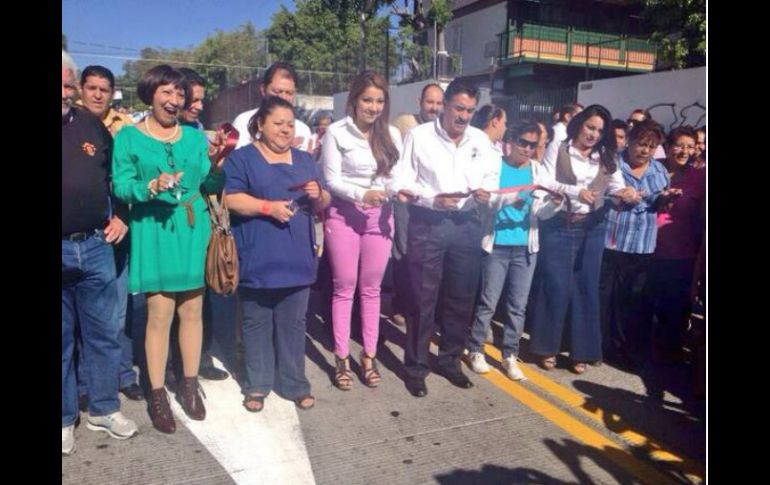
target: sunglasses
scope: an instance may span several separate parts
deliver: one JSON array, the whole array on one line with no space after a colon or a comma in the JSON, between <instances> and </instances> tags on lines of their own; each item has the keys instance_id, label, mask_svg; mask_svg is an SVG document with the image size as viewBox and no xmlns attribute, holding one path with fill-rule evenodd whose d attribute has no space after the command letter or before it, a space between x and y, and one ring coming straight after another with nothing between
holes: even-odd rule
<instances>
[{"instance_id":1,"label":"sunglasses","mask_svg":"<svg viewBox=\"0 0 770 485\"><path fill-rule=\"evenodd\" d=\"M518 138L515 143L520 147L522 148L526 148L528 147L534 150L538 148L538 142L536 141L529 141L522 138Z\"/></svg>"}]
</instances>

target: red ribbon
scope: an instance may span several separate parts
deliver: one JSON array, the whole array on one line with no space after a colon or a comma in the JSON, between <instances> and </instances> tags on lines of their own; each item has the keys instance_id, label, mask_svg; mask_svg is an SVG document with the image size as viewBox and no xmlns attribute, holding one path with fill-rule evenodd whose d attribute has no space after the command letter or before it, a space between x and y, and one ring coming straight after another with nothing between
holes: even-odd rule
<instances>
[{"instance_id":1,"label":"red ribbon","mask_svg":"<svg viewBox=\"0 0 770 485\"><path fill-rule=\"evenodd\" d=\"M220 156L222 158L226 158L235 148L237 144L240 135L237 129L234 128L232 124L228 123L223 123L219 129L222 130L226 138L225 143L225 147L222 152Z\"/></svg>"}]
</instances>

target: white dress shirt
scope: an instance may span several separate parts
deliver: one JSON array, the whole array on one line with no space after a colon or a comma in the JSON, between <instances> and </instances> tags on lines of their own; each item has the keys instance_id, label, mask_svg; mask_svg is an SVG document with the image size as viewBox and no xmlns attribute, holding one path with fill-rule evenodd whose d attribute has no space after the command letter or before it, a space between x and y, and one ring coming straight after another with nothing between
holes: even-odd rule
<instances>
[{"instance_id":1,"label":"white dress shirt","mask_svg":"<svg viewBox=\"0 0 770 485\"><path fill-rule=\"evenodd\" d=\"M368 190L387 190L391 183L396 166L392 167L390 176L375 176L377 169L377 163L373 155L369 141L358 128L351 117L348 116L333 123L329 126L323 139L321 155L321 162L326 185L332 195L354 203L363 203L363 197ZM401 136L399 130L392 126L388 125L391 138L400 155L402 150Z\"/></svg>"},{"instance_id":2,"label":"white dress shirt","mask_svg":"<svg viewBox=\"0 0 770 485\"><path fill-rule=\"evenodd\" d=\"M555 159L558 149L562 142L566 140L568 136L566 129L566 124L562 122L558 122L552 126L553 132L554 133L552 141L547 145L546 150L544 155L544 159L547 157L552 157Z\"/></svg>"},{"instance_id":3,"label":"white dress shirt","mask_svg":"<svg viewBox=\"0 0 770 485\"><path fill-rule=\"evenodd\" d=\"M233 127L239 131L239 137L236 148L251 144L254 140L248 132L248 125L251 118L257 113L258 109L254 109L242 113L237 116L233 122ZM296 148L304 151L308 151L311 134L311 130L305 123L298 119L295 119L295 137L302 137L302 144Z\"/></svg>"},{"instance_id":4,"label":"white dress shirt","mask_svg":"<svg viewBox=\"0 0 770 485\"><path fill-rule=\"evenodd\" d=\"M471 126L467 126L460 142L456 145L441 125L441 116L436 121L418 125L408 132L404 141L404 147L392 187L395 192L402 189L409 190L420 198L414 204L432 209L435 196L442 193L466 192L481 188L488 191L497 189L500 169L500 153L494 150L487 134L480 130ZM459 209L473 209L477 203L469 196L462 199L458 205Z\"/></svg>"},{"instance_id":5,"label":"white dress shirt","mask_svg":"<svg viewBox=\"0 0 770 485\"><path fill-rule=\"evenodd\" d=\"M599 172L600 164L600 155L597 151L585 158L570 142L568 149L570 156L572 170L576 178L577 184L571 185L560 183L555 180L556 168L556 163L558 152L547 151L543 159L543 164L545 168L541 181L544 186L550 189L565 193L570 199L572 207L572 213L586 214L591 212L591 206L578 200L578 195L582 189L587 189L589 184L595 179ZM612 194L626 187L619 165L616 171L611 175L607 186L594 188L599 192L599 198L607 194Z\"/></svg>"}]
</instances>

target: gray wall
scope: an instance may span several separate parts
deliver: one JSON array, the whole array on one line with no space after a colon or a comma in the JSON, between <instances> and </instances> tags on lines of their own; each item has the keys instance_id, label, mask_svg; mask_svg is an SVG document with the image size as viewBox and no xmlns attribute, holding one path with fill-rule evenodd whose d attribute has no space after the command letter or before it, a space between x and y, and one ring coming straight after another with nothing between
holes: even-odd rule
<instances>
[{"instance_id":1,"label":"gray wall","mask_svg":"<svg viewBox=\"0 0 770 485\"><path fill-rule=\"evenodd\" d=\"M676 126L687 125L698 127L706 124L706 97L706 66L684 70L660 72L601 80L581 82L578 87L578 102L586 106L592 104L600 104L609 109L614 118L626 120L631 112L637 108L648 109L652 107L651 113L654 119L662 124L667 131Z\"/></svg>"}]
</instances>

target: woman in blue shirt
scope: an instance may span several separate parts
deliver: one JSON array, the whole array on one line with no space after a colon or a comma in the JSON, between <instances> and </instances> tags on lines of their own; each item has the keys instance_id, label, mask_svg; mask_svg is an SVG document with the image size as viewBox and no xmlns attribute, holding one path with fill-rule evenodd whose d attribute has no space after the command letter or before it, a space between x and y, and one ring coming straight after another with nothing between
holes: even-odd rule
<instances>
[{"instance_id":1,"label":"woman in blue shirt","mask_svg":"<svg viewBox=\"0 0 770 485\"><path fill-rule=\"evenodd\" d=\"M644 281L655 246L657 234L657 207L675 195L669 188L669 179L665 167L653 158L656 148L664 139L663 128L654 120L645 120L634 125L628 136L628 147L619 164L626 185L636 190L637 198L630 204L614 199L608 210L606 218L607 223L600 281L600 303L603 349L604 357L626 366L630 365L631 353L646 347L643 342L645 331L639 328L639 316L642 304L638 292L634 293L635 282Z\"/></svg>"},{"instance_id":2,"label":"woman in blue shirt","mask_svg":"<svg viewBox=\"0 0 770 485\"><path fill-rule=\"evenodd\" d=\"M292 148L295 118L293 105L278 97L263 98L259 109L249 124L249 130L256 141L233 152L225 164L226 181L225 186L226 200L232 214L232 227L239 255L240 272L239 295L242 306L247 381L243 405L249 412L260 412L264 406L264 398L273 390L282 397L293 400L300 409L310 409L315 403L304 369L305 321L310 286L315 280L317 267L312 215L322 210L330 200L329 193L322 189L317 165L308 153Z\"/></svg>"},{"instance_id":3,"label":"woman in blue shirt","mask_svg":"<svg viewBox=\"0 0 770 485\"><path fill-rule=\"evenodd\" d=\"M518 381L526 378L518 365L519 342L523 333L527 303L539 249L538 234L538 217L547 218L554 215L560 206L552 202L552 197L543 191L537 191L537 199L530 190L505 194L493 194L490 205L494 210L489 213L485 221L485 235L482 241L482 247L486 253L482 262L482 284L468 345L470 365L473 371L483 374L491 371L484 357L483 347L486 335L506 281L508 282L508 292L505 296L505 306L502 357L502 363L508 377ZM542 167L534 158L540 139L540 128L536 123L525 121L516 121L506 132L503 138L504 159L502 158L499 185L501 189L538 183Z\"/></svg>"}]
</instances>

